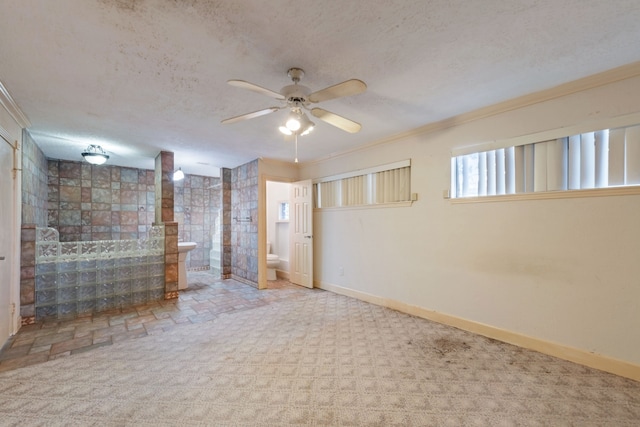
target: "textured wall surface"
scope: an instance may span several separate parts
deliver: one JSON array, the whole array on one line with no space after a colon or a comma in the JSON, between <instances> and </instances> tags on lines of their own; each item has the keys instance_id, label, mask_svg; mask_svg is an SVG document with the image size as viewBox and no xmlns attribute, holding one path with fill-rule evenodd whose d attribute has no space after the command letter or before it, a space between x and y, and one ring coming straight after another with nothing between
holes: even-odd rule
<instances>
[{"instance_id":1,"label":"textured wall surface","mask_svg":"<svg viewBox=\"0 0 640 427\"><path fill-rule=\"evenodd\" d=\"M210 253L214 228L222 207L222 200L220 178L209 177L185 174L185 179L174 182L174 218L178 223L178 235L179 241L189 241L197 243L196 249L192 250L187 258L187 268L208 268L210 264Z\"/></svg>"},{"instance_id":2,"label":"textured wall surface","mask_svg":"<svg viewBox=\"0 0 640 427\"><path fill-rule=\"evenodd\" d=\"M41 150L36 144L28 132L24 132L23 138L22 155L22 212L21 216L22 220L22 224L34 224L40 227L47 227L48 173L48 166L46 157Z\"/></svg>"},{"instance_id":3,"label":"textured wall surface","mask_svg":"<svg viewBox=\"0 0 640 427\"><path fill-rule=\"evenodd\" d=\"M222 257L220 269L221 278L230 278L232 274L232 254L233 250L231 237L232 235L231 209L232 193L232 186L231 182L232 178L232 169L222 168L220 172L222 189L222 201L223 207L222 211L221 232L221 247Z\"/></svg>"},{"instance_id":4,"label":"textured wall surface","mask_svg":"<svg viewBox=\"0 0 640 427\"><path fill-rule=\"evenodd\" d=\"M232 170L231 183L231 235L232 257L232 276L257 286L258 278L258 160L255 160Z\"/></svg>"},{"instance_id":5,"label":"textured wall surface","mask_svg":"<svg viewBox=\"0 0 640 427\"><path fill-rule=\"evenodd\" d=\"M87 163L58 160L49 160L48 213L48 226L56 228L60 234L60 241L122 240L129 239L137 239L145 236L154 219L154 171L103 165L94 166Z\"/></svg>"},{"instance_id":6,"label":"textured wall surface","mask_svg":"<svg viewBox=\"0 0 640 427\"><path fill-rule=\"evenodd\" d=\"M26 130L23 134L22 157L22 195L20 262L20 313L23 324L33 323L35 319L35 228L47 226L48 186L48 165L46 157Z\"/></svg>"}]
</instances>

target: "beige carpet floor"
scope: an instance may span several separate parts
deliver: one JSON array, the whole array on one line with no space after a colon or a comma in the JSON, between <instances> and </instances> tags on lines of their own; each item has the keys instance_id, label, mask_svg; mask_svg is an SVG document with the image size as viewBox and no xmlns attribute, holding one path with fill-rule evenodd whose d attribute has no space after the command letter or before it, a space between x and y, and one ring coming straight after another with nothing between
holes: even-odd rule
<instances>
[{"instance_id":1,"label":"beige carpet floor","mask_svg":"<svg viewBox=\"0 0 640 427\"><path fill-rule=\"evenodd\" d=\"M221 316L210 322L202 323L7 372L0 373L0 425L33 426L147 426L172 425L187 426L322 426L640 426L640 383L505 344L329 292L316 291L303 298Z\"/></svg>"}]
</instances>

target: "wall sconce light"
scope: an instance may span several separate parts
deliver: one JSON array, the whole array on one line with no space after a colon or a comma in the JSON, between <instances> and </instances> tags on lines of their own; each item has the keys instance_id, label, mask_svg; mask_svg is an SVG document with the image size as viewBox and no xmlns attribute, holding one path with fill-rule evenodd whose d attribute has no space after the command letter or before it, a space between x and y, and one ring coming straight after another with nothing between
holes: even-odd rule
<instances>
[{"instance_id":1,"label":"wall sconce light","mask_svg":"<svg viewBox=\"0 0 640 427\"><path fill-rule=\"evenodd\" d=\"M93 165L100 165L105 163L109 158L109 157L101 146L97 145L89 145L85 151L81 153L84 159L89 163Z\"/></svg>"},{"instance_id":2,"label":"wall sconce light","mask_svg":"<svg viewBox=\"0 0 640 427\"><path fill-rule=\"evenodd\" d=\"M173 177L173 181L178 181L184 179L184 174L180 167L179 166L178 170L174 171Z\"/></svg>"}]
</instances>

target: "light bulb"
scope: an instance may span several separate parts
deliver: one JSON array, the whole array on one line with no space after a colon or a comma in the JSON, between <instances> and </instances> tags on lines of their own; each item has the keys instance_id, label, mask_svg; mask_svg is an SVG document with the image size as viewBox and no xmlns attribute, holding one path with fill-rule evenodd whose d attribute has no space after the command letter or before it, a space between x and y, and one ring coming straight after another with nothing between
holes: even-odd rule
<instances>
[{"instance_id":1,"label":"light bulb","mask_svg":"<svg viewBox=\"0 0 640 427\"><path fill-rule=\"evenodd\" d=\"M289 130L294 132L300 129L301 125L300 121L296 118L292 117L286 121L286 126Z\"/></svg>"},{"instance_id":2,"label":"light bulb","mask_svg":"<svg viewBox=\"0 0 640 427\"><path fill-rule=\"evenodd\" d=\"M284 126L280 126L279 128L280 132L286 135L291 135L294 133L286 127Z\"/></svg>"},{"instance_id":3,"label":"light bulb","mask_svg":"<svg viewBox=\"0 0 640 427\"><path fill-rule=\"evenodd\" d=\"M179 169L174 172L173 177L173 181L178 181L184 179L184 174L180 167Z\"/></svg>"}]
</instances>

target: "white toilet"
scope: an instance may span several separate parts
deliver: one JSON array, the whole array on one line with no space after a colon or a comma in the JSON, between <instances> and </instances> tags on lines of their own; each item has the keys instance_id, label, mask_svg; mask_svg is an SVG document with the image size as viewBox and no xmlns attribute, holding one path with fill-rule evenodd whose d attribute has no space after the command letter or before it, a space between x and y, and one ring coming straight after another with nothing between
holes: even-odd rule
<instances>
[{"instance_id":1,"label":"white toilet","mask_svg":"<svg viewBox=\"0 0 640 427\"><path fill-rule=\"evenodd\" d=\"M271 243L267 241L267 280L277 280L276 269L279 265L279 259L278 255L271 253Z\"/></svg>"}]
</instances>

